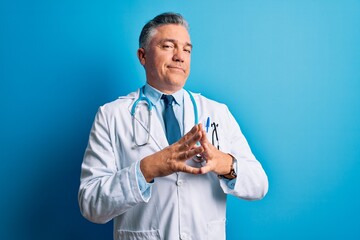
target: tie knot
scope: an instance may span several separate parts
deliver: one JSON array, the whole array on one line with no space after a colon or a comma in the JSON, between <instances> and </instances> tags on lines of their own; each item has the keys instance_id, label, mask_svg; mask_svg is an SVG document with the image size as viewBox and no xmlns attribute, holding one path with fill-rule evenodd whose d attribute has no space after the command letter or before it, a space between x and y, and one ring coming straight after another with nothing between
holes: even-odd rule
<instances>
[{"instance_id":1,"label":"tie knot","mask_svg":"<svg viewBox=\"0 0 360 240\"><path fill-rule=\"evenodd\" d=\"M169 105L171 105L174 100L174 97L171 95L164 95L166 94L162 95L162 99L163 99L166 106Z\"/></svg>"}]
</instances>

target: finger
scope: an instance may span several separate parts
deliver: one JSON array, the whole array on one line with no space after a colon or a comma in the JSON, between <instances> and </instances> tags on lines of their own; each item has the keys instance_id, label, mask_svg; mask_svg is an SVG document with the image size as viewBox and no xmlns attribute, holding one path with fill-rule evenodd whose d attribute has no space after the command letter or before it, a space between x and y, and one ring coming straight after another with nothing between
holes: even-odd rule
<instances>
[{"instance_id":1,"label":"finger","mask_svg":"<svg viewBox=\"0 0 360 240\"><path fill-rule=\"evenodd\" d=\"M205 174L212 171L212 166L210 164L206 164L206 165L200 168L200 174Z\"/></svg>"},{"instance_id":2,"label":"finger","mask_svg":"<svg viewBox=\"0 0 360 240\"><path fill-rule=\"evenodd\" d=\"M200 174L200 168L198 168L192 167L184 163L185 164L181 165L179 171L192 174Z\"/></svg>"},{"instance_id":3,"label":"finger","mask_svg":"<svg viewBox=\"0 0 360 240\"><path fill-rule=\"evenodd\" d=\"M206 135L203 135L203 136L200 141L201 146L204 148L204 152L203 154L205 158L210 159L211 153L211 148L212 144L210 144L210 143L207 139Z\"/></svg>"},{"instance_id":4,"label":"finger","mask_svg":"<svg viewBox=\"0 0 360 240\"><path fill-rule=\"evenodd\" d=\"M195 144L201 140L202 136L202 132L197 132L196 134L190 137L187 141L183 142L178 142L182 145L179 146L179 151L186 151L194 147Z\"/></svg>"},{"instance_id":5,"label":"finger","mask_svg":"<svg viewBox=\"0 0 360 240\"><path fill-rule=\"evenodd\" d=\"M181 138L178 142L178 143L182 144L187 141L199 132L199 126L197 125L195 125L192 129Z\"/></svg>"},{"instance_id":6,"label":"finger","mask_svg":"<svg viewBox=\"0 0 360 240\"><path fill-rule=\"evenodd\" d=\"M209 140L207 139L206 132L202 129L201 128L202 136L203 136L200 141L201 144L210 144Z\"/></svg>"},{"instance_id":7,"label":"finger","mask_svg":"<svg viewBox=\"0 0 360 240\"><path fill-rule=\"evenodd\" d=\"M182 161L184 161L196 156L198 154L199 154L203 153L204 149L202 146L198 146L200 147L196 147L186 151L182 152L178 155L177 160Z\"/></svg>"},{"instance_id":8,"label":"finger","mask_svg":"<svg viewBox=\"0 0 360 240\"><path fill-rule=\"evenodd\" d=\"M215 156L219 150L207 139L206 135L203 135L203 136L200 141L201 146L205 147L204 148L204 154L207 159L209 159Z\"/></svg>"}]
</instances>

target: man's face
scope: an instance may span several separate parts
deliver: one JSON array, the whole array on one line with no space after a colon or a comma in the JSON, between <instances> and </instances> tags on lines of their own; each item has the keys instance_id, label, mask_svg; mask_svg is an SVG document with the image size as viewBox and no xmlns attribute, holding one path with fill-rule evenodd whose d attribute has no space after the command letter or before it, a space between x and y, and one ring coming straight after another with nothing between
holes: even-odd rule
<instances>
[{"instance_id":1,"label":"man's face","mask_svg":"<svg viewBox=\"0 0 360 240\"><path fill-rule=\"evenodd\" d=\"M179 90L184 86L190 72L190 64L192 47L189 34L184 26L172 24L167 24L156 28L145 50L143 47L138 50L138 56L141 63L144 67L146 72L147 82L155 88L165 93L170 94Z\"/></svg>"}]
</instances>

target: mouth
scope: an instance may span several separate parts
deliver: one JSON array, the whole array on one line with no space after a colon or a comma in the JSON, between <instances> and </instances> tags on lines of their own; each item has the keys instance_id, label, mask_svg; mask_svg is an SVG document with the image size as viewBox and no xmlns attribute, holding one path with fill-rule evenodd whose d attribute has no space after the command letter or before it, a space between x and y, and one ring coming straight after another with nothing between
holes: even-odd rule
<instances>
[{"instance_id":1,"label":"mouth","mask_svg":"<svg viewBox=\"0 0 360 240\"><path fill-rule=\"evenodd\" d=\"M177 71L181 71L181 72L185 73L185 69L179 66L173 66L172 65L168 66L169 69Z\"/></svg>"}]
</instances>

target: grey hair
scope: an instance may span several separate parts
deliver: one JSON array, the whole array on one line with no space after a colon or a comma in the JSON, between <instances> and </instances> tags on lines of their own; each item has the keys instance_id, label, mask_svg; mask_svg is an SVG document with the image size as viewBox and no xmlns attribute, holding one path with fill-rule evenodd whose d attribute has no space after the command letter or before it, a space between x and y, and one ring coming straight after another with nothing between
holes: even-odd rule
<instances>
[{"instance_id":1,"label":"grey hair","mask_svg":"<svg viewBox=\"0 0 360 240\"><path fill-rule=\"evenodd\" d=\"M167 12L159 15L155 17L151 20L146 23L143 28L140 34L139 39L139 47L142 48L146 48L149 43L151 37L157 27L168 24L175 24L180 25L184 27L189 31L189 26L187 22L183 17L183 16L177 13Z\"/></svg>"}]
</instances>

